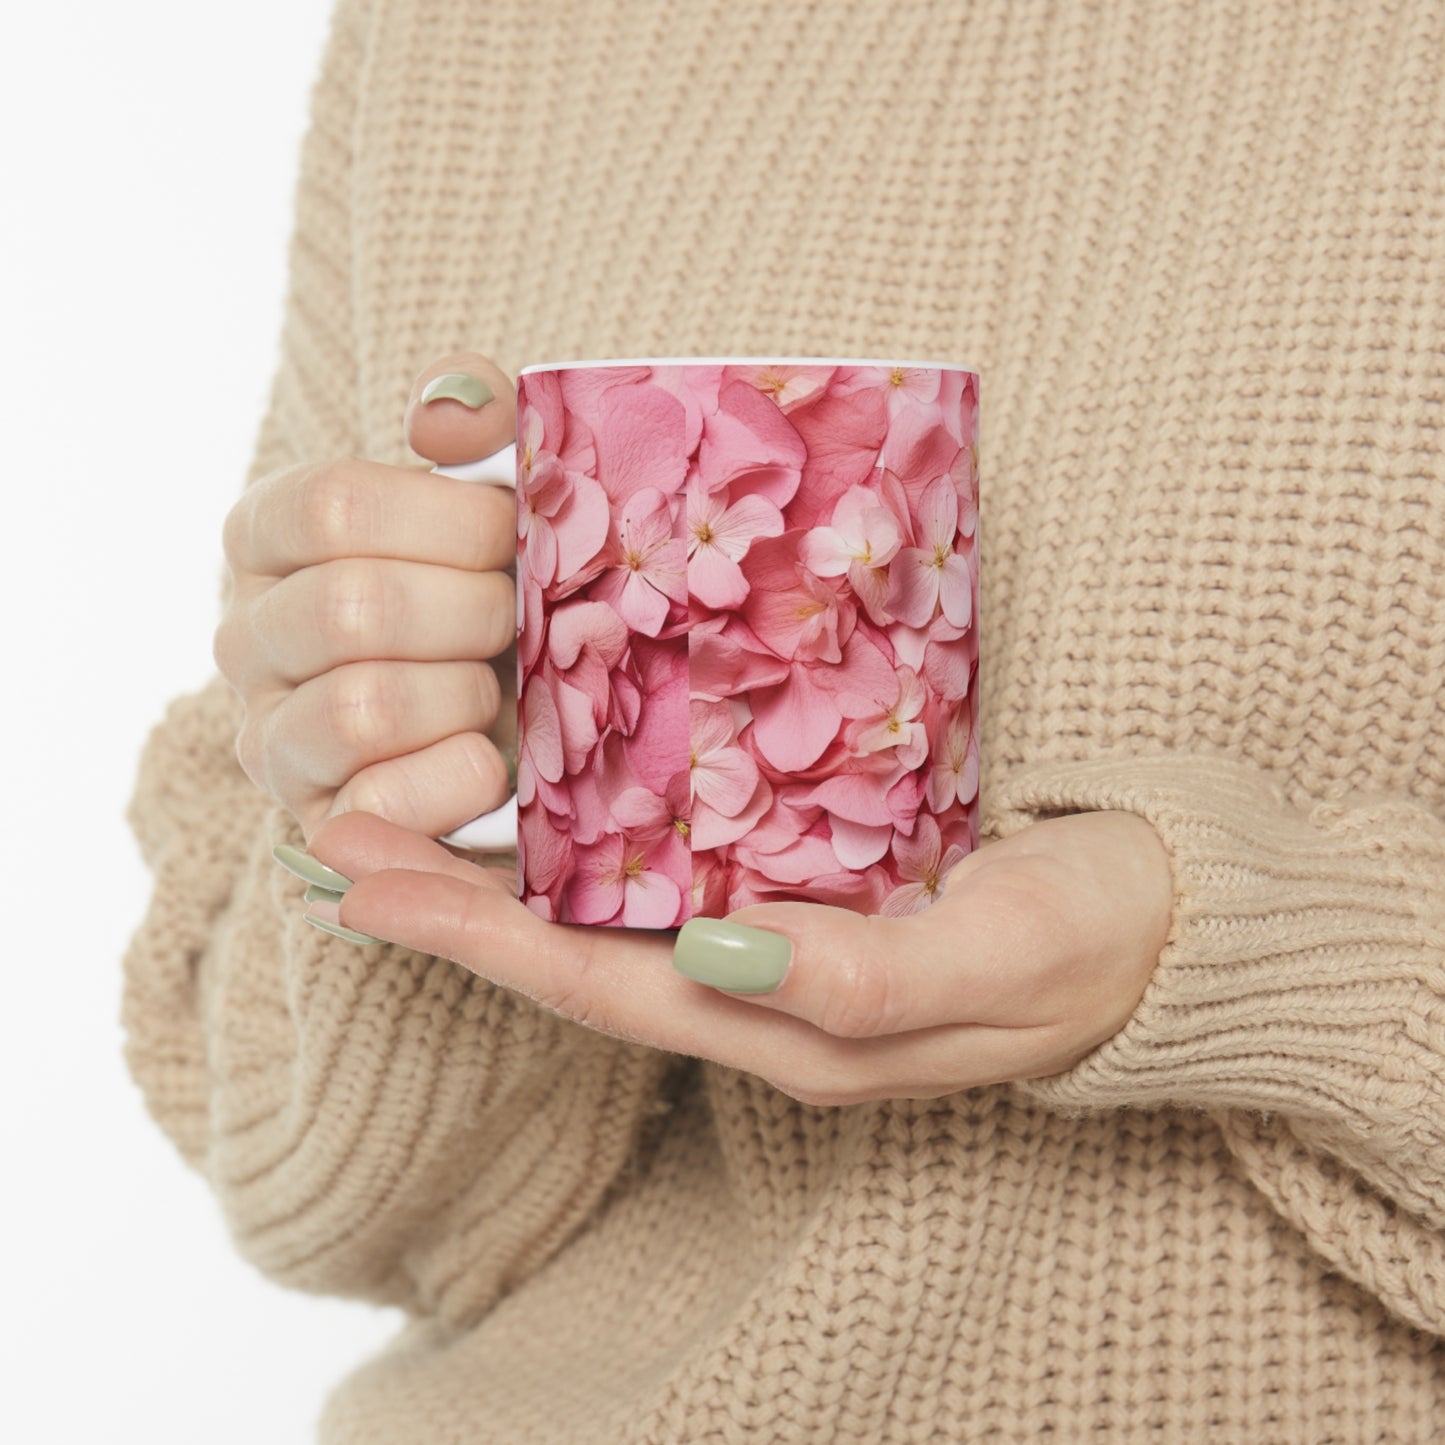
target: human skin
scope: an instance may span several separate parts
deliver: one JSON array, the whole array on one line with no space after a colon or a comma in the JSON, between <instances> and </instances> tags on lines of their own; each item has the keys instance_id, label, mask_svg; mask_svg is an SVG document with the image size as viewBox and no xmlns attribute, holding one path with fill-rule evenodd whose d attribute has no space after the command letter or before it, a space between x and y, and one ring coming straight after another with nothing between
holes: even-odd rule
<instances>
[{"instance_id":1,"label":"human skin","mask_svg":"<svg viewBox=\"0 0 1445 1445\"><path fill-rule=\"evenodd\" d=\"M312 903L311 915L363 934L450 959L568 1019L608 1034L752 1072L803 1103L833 1107L882 1098L932 1098L971 1087L1062 1072L1122 1028L1142 996L1170 931L1173 883L1168 857L1152 825L1130 813L1103 811L1042 820L1001 842L987 843L953 868L932 906L905 918L873 917L808 902L750 906L729 916L724 926L764 930L787 940L792 957L780 984L770 992L740 993L711 986L677 971L673 934L544 922L516 899L514 871L470 863L428 838L361 811L333 817L312 838L309 854L352 883L337 899Z\"/></svg>"},{"instance_id":2,"label":"human skin","mask_svg":"<svg viewBox=\"0 0 1445 1445\"><path fill-rule=\"evenodd\" d=\"M515 592L508 568L515 555L514 499L510 491L352 456L270 472L246 490L225 519L222 542L235 587L214 636L214 662L245 704L236 755L251 781L295 815L308 841L327 816L359 808L436 838L504 802L509 790L506 758L515 738ZM515 392L509 379L487 358L461 353L439 359L417 377L405 414L406 438L413 452L434 462L472 461L506 446L515 433ZM484 379L494 397L475 409L453 399L420 402L431 379L455 371Z\"/></svg>"}]
</instances>

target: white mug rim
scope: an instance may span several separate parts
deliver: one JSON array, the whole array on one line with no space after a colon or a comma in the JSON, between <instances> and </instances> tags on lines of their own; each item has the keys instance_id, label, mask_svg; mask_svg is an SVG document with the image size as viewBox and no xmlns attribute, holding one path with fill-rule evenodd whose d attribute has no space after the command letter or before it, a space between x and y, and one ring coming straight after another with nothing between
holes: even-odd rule
<instances>
[{"instance_id":1,"label":"white mug rim","mask_svg":"<svg viewBox=\"0 0 1445 1445\"><path fill-rule=\"evenodd\" d=\"M749 366L766 365L789 366L838 366L900 368L948 371L979 375L979 369L971 364L928 360L886 359L859 357L691 356L687 357L646 357L585 359L537 363L522 368L518 375L568 369L647 366L652 367L697 366Z\"/></svg>"}]
</instances>

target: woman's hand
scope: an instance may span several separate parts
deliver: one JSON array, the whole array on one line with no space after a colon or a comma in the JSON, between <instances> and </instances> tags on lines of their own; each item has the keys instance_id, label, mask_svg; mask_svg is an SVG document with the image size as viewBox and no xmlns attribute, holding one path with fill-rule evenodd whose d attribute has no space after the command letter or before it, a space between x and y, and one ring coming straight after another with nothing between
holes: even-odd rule
<instances>
[{"instance_id":1,"label":"woman's hand","mask_svg":"<svg viewBox=\"0 0 1445 1445\"><path fill-rule=\"evenodd\" d=\"M502 750L515 737L515 593L506 569L515 558L515 499L506 489L348 457L274 471L248 488L226 518L222 541L235 586L214 638L214 661L246 705L236 753L249 778L297 817L308 840L327 815L360 808L435 838L501 804L511 791ZM503 372L485 358L459 353L424 370L414 386L405 421L408 443L419 455L444 463L481 459L514 441L516 392ZM447 374L474 382L423 403L428 383Z\"/></svg>"},{"instance_id":2,"label":"woman's hand","mask_svg":"<svg viewBox=\"0 0 1445 1445\"><path fill-rule=\"evenodd\" d=\"M805 1104L842 1105L882 1098L932 1098L962 1089L1062 1072L1120 1029L1141 998L1169 931L1173 886L1168 858L1152 826L1132 814L1100 811L1046 820L972 854L953 870L932 906L908 918L867 917L820 904L786 903L750 906L722 922L695 919L677 935L677 969L672 934L544 923L515 899L513 876L465 863L431 840L358 812L326 822L312 841L311 854L354 884L337 903L313 904L314 916L430 954L449 958L561 1015L607 1034L748 1070ZM738 982L740 965L762 984L769 957L787 967L779 985L769 992L729 993L694 981L700 972Z\"/></svg>"}]
</instances>

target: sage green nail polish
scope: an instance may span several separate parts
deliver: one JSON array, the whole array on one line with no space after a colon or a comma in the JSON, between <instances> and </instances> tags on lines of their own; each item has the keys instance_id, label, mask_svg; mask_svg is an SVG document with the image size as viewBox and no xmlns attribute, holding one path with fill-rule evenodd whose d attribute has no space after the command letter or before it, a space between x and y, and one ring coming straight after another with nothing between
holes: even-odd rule
<instances>
[{"instance_id":1,"label":"sage green nail polish","mask_svg":"<svg viewBox=\"0 0 1445 1445\"><path fill-rule=\"evenodd\" d=\"M303 913L304 920L313 926L343 939L360 944L381 943L383 940L308 915Z\"/></svg>"},{"instance_id":2,"label":"sage green nail polish","mask_svg":"<svg viewBox=\"0 0 1445 1445\"><path fill-rule=\"evenodd\" d=\"M674 944L674 968L685 975L710 986L748 993L770 992L780 985L789 967L792 953L792 941L784 935L717 919L697 918L685 922Z\"/></svg>"},{"instance_id":3,"label":"sage green nail polish","mask_svg":"<svg viewBox=\"0 0 1445 1445\"><path fill-rule=\"evenodd\" d=\"M334 891L314 884L307 887L303 900L308 904L320 901L325 902L339 903L345 891Z\"/></svg>"},{"instance_id":4,"label":"sage green nail polish","mask_svg":"<svg viewBox=\"0 0 1445 1445\"><path fill-rule=\"evenodd\" d=\"M289 845L282 844L273 848L273 857L286 869L306 882L323 887L331 891L344 892L352 886L352 881L317 861L308 854Z\"/></svg>"},{"instance_id":5,"label":"sage green nail polish","mask_svg":"<svg viewBox=\"0 0 1445 1445\"><path fill-rule=\"evenodd\" d=\"M511 749L507 749L502 752L506 768L509 793L515 793L517 789L518 761L515 751Z\"/></svg>"},{"instance_id":6,"label":"sage green nail polish","mask_svg":"<svg viewBox=\"0 0 1445 1445\"><path fill-rule=\"evenodd\" d=\"M427 384L421 395L422 405L440 399L455 399L471 409L477 409L493 399L493 392L482 379L463 373L448 373L437 377Z\"/></svg>"}]
</instances>

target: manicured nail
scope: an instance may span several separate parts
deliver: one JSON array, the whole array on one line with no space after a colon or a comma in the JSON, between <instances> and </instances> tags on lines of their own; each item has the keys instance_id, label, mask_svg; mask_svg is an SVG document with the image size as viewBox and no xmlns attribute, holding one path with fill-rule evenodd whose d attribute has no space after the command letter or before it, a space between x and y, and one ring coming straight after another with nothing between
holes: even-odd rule
<instances>
[{"instance_id":1,"label":"manicured nail","mask_svg":"<svg viewBox=\"0 0 1445 1445\"><path fill-rule=\"evenodd\" d=\"M733 991L753 993L770 992L779 986L789 968L792 952L792 941L783 935L722 920L697 918L685 922L675 941L673 963L676 970L704 984Z\"/></svg>"},{"instance_id":2,"label":"manicured nail","mask_svg":"<svg viewBox=\"0 0 1445 1445\"><path fill-rule=\"evenodd\" d=\"M304 897L304 901L309 904L320 902L338 905L345 891L335 891L313 884L307 888Z\"/></svg>"},{"instance_id":3,"label":"manicured nail","mask_svg":"<svg viewBox=\"0 0 1445 1445\"><path fill-rule=\"evenodd\" d=\"M515 749L509 748L503 750L503 757L506 768L509 794L514 794L517 789L518 761Z\"/></svg>"},{"instance_id":4,"label":"manicured nail","mask_svg":"<svg viewBox=\"0 0 1445 1445\"><path fill-rule=\"evenodd\" d=\"M427 384L421 396L422 405L441 399L455 399L471 409L477 409L493 399L493 392L482 379L463 373L448 373L437 377Z\"/></svg>"},{"instance_id":5,"label":"manicured nail","mask_svg":"<svg viewBox=\"0 0 1445 1445\"><path fill-rule=\"evenodd\" d=\"M315 927L345 940L360 944L380 943L385 941L347 928L337 923L331 923L308 914L303 914L304 920Z\"/></svg>"},{"instance_id":6,"label":"manicured nail","mask_svg":"<svg viewBox=\"0 0 1445 1445\"><path fill-rule=\"evenodd\" d=\"M322 864L303 851L282 843L273 848L273 857L285 868L296 876L311 884L317 885L332 891L344 892L352 886L352 881Z\"/></svg>"}]
</instances>

